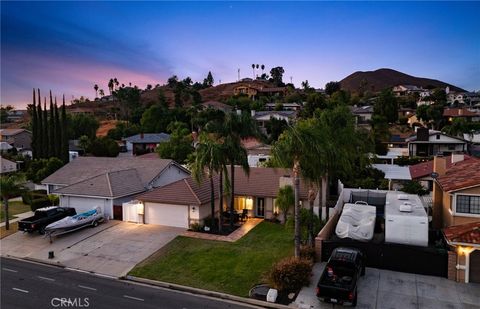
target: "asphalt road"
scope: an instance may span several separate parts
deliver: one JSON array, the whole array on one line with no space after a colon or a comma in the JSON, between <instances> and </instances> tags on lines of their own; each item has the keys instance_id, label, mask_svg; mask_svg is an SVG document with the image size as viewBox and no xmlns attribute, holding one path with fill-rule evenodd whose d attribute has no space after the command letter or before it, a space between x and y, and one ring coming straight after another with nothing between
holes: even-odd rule
<instances>
[{"instance_id":1,"label":"asphalt road","mask_svg":"<svg viewBox=\"0 0 480 309\"><path fill-rule=\"evenodd\" d=\"M61 268L5 258L1 258L1 298L0 305L1 309L20 308L24 309L31 308L35 309L52 308L126 308L132 309L141 308L177 308L181 309L200 308L256 308L252 306L181 292L138 284L120 280L100 277L94 275L72 271Z\"/></svg>"}]
</instances>

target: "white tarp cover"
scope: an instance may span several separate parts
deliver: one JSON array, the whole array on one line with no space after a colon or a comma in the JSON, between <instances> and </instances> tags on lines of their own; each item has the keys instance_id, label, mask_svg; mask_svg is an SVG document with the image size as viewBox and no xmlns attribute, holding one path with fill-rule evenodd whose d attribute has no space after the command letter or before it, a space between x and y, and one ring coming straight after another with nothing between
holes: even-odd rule
<instances>
[{"instance_id":1,"label":"white tarp cover","mask_svg":"<svg viewBox=\"0 0 480 309\"><path fill-rule=\"evenodd\" d=\"M341 238L350 238L361 241L368 241L373 238L374 232L376 213L376 207L363 204L356 204L346 203L343 208L343 210L336 227L336 235Z\"/></svg>"}]
</instances>

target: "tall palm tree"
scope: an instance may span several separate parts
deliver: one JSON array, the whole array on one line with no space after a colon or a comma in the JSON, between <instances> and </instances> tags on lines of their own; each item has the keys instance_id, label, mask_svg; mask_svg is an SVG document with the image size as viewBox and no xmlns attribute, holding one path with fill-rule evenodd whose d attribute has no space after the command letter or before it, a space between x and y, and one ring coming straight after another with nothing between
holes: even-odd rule
<instances>
[{"instance_id":1,"label":"tall palm tree","mask_svg":"<svg viewBox=\"0 0 480 309\"><path fill-rule=\"evenodd\" d=\"M191 163L192 176L197 183L201 183L207 175L210 183L210 196L212 225L210 229L214 229L215 216L214 183L214 173L220 171L220 176L223 170L222 165L225 166L224 161L224 150L223 145L213 133L202 132L199 137L199 142L194 154L194 159ZM221 228L221 219L219 220L219 228ZM221 218L221 212L222 208L220 208L220 218Z\"/></svg>"},{"instance_id":2,"label":"tall palm tree","mask_svg":"<svg viewBox=\"0 0 480 309\"><path fill-rule=\"evenodd\" d=\"M265 66L263 63L261 66L262 74L263 77Z\"/></svg>"},{"instance_id":3,"label":"tall palm tree","mask_svg":"<svg viewBox=\"0 0 480 309\"><path fill-rule=\"evenodd\" d=\"M114 80L111 78L108 83L108 89L109 87L110 96L113 92L114 86Z\"/></svg>"},{"instance_id":4,"label":"tall palm tree","mask_svg":"<svg viewBox=\"0 0 480 309\"><path fill-rule=\"evenodd\" d=\"M115 90L117 90L119 85L119 82L116 77L113 79L113 80L115 88Z\"/></svg>"},{"instance_id":5,"label":"tall palm tree","mask_svg":"<svg viewBox=\"0 0 480 309\"><path fill-rule=\"evenodd\" d=\"M105 94L103 89L100 89L99 92L100 97L103 97Z\"/></svg>"},{"instance_id":6,"label":"tall palm tree","mask_svg":"<svg viewBox=\"0 0 480 309\"><path fill-rule=\"evenodd\" d=\"M9 219L9 209L8 200L20 194L24 191L23 184L23 178L17 174L15 174L8 176L0 176L0 196L4 204L5 226L6 230L9 230L10 226Z\"/></svg>"},{"instance_id":7,"label":"tall palm tree","mask_svg":"<svg viewBox=\"0 0 480 309\"><path fill-rule=\"evenodd\" d=\"M252 64L253 75L253 79L255 79L255 64Z\"/></svg>"},{"instance_id":8,"label":"tall palm tree","mask_svg":"<svg viewBox=\"0 0 480 309\"><path fill-rule=\"evenodd\" d=\"M94 86L95 94L95 98L99 97L98 96L98 91L99 87L96 83Z\"/></svg>"}]
</instances>

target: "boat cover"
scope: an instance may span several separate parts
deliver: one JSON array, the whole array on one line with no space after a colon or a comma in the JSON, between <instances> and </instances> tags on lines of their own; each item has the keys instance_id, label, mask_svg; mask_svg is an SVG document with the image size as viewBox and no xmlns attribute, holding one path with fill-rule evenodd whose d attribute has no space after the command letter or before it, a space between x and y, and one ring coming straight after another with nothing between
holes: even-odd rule
<instances>
[{"instance_id":1,"label":"boat cover","mask_svg":"<svg viewBox=\"0 0 480 309\"><path fill-rule=\"evenodd\" d=\"M346 203L343 208L343 210L336 227L336 235L341 238L350 238L361 241L368 241L373 238L375 225L376 211L376 207L363 204L356 204Z\"/></svg>"},{"instance_id":2,"label":"boat cover","mask_svg":"<svg viewBox=\"0 0 480 309\"><path fill-rule=\"evenodd\" d=\"M102 218L102 214L101 210L98 206L97 208L72 216L68 216L58 221L52 223L46 227L46 231L50 231L60 229L68 229L73 228L87 224L94 221L94 220L98 220Z\"/></svg>"}]
</instances>

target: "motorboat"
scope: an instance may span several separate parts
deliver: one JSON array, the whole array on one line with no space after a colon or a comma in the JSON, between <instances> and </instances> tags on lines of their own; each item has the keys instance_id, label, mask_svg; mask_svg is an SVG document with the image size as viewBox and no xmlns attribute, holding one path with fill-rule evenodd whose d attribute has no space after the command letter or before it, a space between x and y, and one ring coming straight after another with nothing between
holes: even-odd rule
<instances>
[{"instance_id":1,"label":"motorboat","mask_svg":"<svg viewBox=\"0 0 480 309\"><path fill-rule=\"evenodd\" d=\"M69 232L71 232L87 226L97 226L99 222L103 222L104 218L103 214L98 206L97 208L72 216L68 216L47 226L46 226L45 230L48 236L54 236Z\"/></svg>"},{"instance_id":2,"label":"motorboat","mask_svg":"<svg viewBox=\"0 0 480 309\"><path fill-rule=\"evenodd\" d=\"M376 218L376 206L371 206L363 202L358 202L354 204L348 203L344 205L342 213L338 221L335 232L339 238L349 238L361 241L368 241L372 239L374 235L375 222Z\"/></svg>"}]
</instances>

